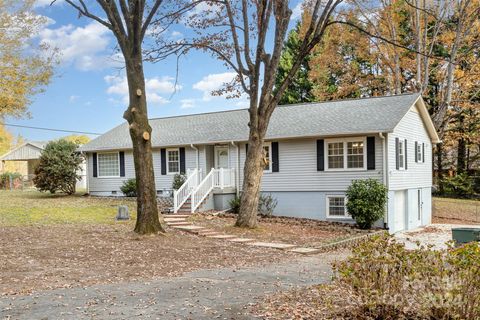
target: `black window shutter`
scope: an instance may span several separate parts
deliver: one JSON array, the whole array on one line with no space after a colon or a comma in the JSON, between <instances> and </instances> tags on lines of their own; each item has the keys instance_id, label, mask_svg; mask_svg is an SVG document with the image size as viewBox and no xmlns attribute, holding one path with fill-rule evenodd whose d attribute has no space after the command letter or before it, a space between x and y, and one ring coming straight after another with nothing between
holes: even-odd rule
<instances>
[{"instance_id":1,"label":"black window shutter","mask_svg":"<svg viewBox=\"0 0 480 320\"><path fill-rule=\"evenodd\" d=\"M367 137L367 169L370 170L375 170L375 137Z\"/></svg>"},{"instance_id":2,"label":"black window shutter","mask_svg":"<svg viewBox=\"0 0 480 320\"><path fill-rule=\"evenodd\" d=\"M125 156L123 151L120 151L119 153L120 169L120 177L125 177Z\"/></svg>"},{"instance_id":3,"label":"black window shutter","mask_svg":"<svg viewBox=\"0 0 480 320\"><path fill-rule=\"evenodd\" d=\"M405 158L404 164L404 168L407 169L408 167L408 155L407 153L408 149L407 144L407 140L406 138L404 142L405 146L405 155L404 160Z\"/></svg>"},{"instance_id":4,"label":"black window shutter","mask_svg":"<svg viewBox=\"0 0 480 320\"><path fill-rule=\"evenodd\" d=\"M160 151L161 157L161 175L166 175L167 171L166 164L166 149L162 148Z\"/></svg>"},{"instance_id":5,"label":"black window shutter","mask_svg":"<svg viewBox=\"0 0 480 320\"><path fill-rule=\"evenodd\" d=\"M98 176L97 169L97 153L93 153L92 156L93 172L93 177L97 177Z\"/></svg>"},{"instance_id":6,"label":"black window shutter","mask_svg":"<svg viewBox=\"0 0 480 320\"><path fill-rule=\"evenodd\" d=\"M415 141L415 162L419 162L421 160L419 159L418 158L418 150L417 152L418 148L418 143L419 142Z\"/></svg>"},{"instance_id":7,"label":"black window shutter","mask_svg":"<svg viewBox=\"0 0 480 320\"><path fill-rule=\"evenodd\" d=\"M279 149L278 142L272 142L271 145L272 151L271 149L272 155L272 172L279 172Z\"/></svg>"},{"instance_id":8,"label":"black window shutter","mask_svg":"<svg viewBox=\"0 0 480 320\"><path fill-rule=\"evenodd\" d=\"M395 142L396 158L396 168L398 171L400 167L399 164L399 155L400 157L399 150L399 138L397 138L399 137L395 138Z\"/></svg>"},{"instance_id":9,"label":"black window shutter","mask_svg":"<svg viewBox=\"0 0 480 320\"><path fill-rule=\"evenodd\" d=\"M324 141L322 138L321 140L317 140L316 145L317 143L317 171L323 171L325 170L324 165L325 160L324 157Z\"/></svg>"},{"instance_id":10,"label":"black window shutter","mask_svg":"<svg viewBox=\"0 0 480 320\"><path fill-rule=\"evenodd\" d=\"M425 160L425 145L426 144L422 143L422 161L424 164Z\"/></svg>"},{"instance_id":11,"label":"black window shutter","mask_svg":"<svg viewBox=\"0 0 480 320\"><path fill-rule=\"evenodd\" d=\"M180 148L179 148L180 166L180 173L183 174L186 172L185 152L185 148L183 147L182 147Z\"/></svg>"},{"instance_id":12,"label":"black window shutter","mask_svg":"<svg viewBox=\"0 0 480 320\"><path fill-rule=\"evenodd\" d=\"M245 151L247 155L248 152L248 142L245 146Z\"/></svg>"}]
</instances>

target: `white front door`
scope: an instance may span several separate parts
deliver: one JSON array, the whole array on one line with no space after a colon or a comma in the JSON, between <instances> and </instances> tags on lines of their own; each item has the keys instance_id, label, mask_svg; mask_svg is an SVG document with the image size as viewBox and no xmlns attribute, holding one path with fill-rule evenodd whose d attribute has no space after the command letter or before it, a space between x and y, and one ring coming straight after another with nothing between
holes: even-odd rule
<instances>
[{"instance_id":1,"label":"white front door","mask_svg":"<svg viewBox=\"0 0 480 320\"><path fill-rule=\"evenodd\" d=\"M395 204L394 217L394 232L405 230L406 226L406 191L401 190L403 191L396 191L395 194L394 199Z\"/></svg>"},{"instance_id":2,"label":"white front door","mask_svg":"<svg viewBox=\"0 0 480 320\"><path fill-rule=\"evenodd\" d=\"M229 168L229 150L228 146L215 146L215 168L219 169L220 168Z\"/></svg>"}]
</instances>

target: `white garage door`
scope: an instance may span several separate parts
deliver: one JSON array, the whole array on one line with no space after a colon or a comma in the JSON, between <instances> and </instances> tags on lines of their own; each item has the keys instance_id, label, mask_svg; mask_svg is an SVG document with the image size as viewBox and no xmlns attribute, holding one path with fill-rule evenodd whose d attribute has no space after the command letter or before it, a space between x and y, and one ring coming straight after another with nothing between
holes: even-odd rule
<instances>
[{"instance_id":1,"label":"white garage door","mask_svg":"<svg viewBox=\"0 0 480 320\"><path fill-rule=\"evenodd\" d=\"M406 191L396 191L395 194L395 201L394 222L394 232L400 231L405 229L406 211Z\"/></svg>"}]
</instances>

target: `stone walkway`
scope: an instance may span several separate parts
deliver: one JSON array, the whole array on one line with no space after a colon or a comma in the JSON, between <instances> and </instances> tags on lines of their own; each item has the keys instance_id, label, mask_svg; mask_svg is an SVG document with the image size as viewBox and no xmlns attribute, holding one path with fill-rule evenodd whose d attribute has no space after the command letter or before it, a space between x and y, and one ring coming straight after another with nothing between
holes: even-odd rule
<instances>
[{"instance_id":1,"label":"stone walkway","mask_svg":"<svg viewBox=\"0 0 480 320\"><path fill-rule=\"evenodd\" d=\"M280 264L274 264L240 269L226 268L210 270L200 270L187 273L182 276L173 278L163 278L145 281L135 281L86 287L60 289L37 292L27 295L6 296L0 297L0 319L100 319L104 320L117 319L193 319L197 320L218 319L233 319L237 320L258 319L249 313L248 307L266 295L285 290L327 282L331 280L331 264L334 260L343 259L347 256L348 251L338 251L334 254L328 253L302 257Z\"/></svg>"},{"instance_id":2,"label":"stone walkway","mask_svg":"<svg viewBox=\"0 0 480 320\"><path fill-rule=\"evenodd\" d=\"M164 220L169 227L203 236L210 238L229 241L239 243L244 243L251 246L263 247L277 249L303 254L313 254L318 253L322 250L316 248L302 247L293 244L266 242L260 242L255 239L238 237L234 235L224 234L211 229L195 225L187 221L189 215L173 214L165 216Z\"/></svg>"}]
</instances>

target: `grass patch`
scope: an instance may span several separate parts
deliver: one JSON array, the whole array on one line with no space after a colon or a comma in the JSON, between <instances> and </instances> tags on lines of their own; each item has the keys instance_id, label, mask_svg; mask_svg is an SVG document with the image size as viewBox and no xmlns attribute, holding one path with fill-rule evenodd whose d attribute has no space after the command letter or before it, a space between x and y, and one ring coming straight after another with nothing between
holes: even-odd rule
<instances>
[{"instance_id":1,"label":"grass patch","mask_svg":"<svg viewBox=\"0 0 480 320\"><path fill-rule=\"evenodd\" d=\"M136 205L135 201L123 199L87 197L77 194L69 196L63 195L54 195L46 193L41 193L37 191L0 191L0 226L42 225L61 224L110 224L115 223L114 219L119 205L127 205L131 214L132 219L135 220L136 209Z\"/></svg>"},{"instance_id":2,"label":"grass patch","mask_svg":"<svg viewBox=\"0 0 480 320\"><path fill-rule=\"evenodd\" d=\"M446 198L434 197L433 200L433 222L440 223L456 223L463 224L480 223L480 201L476 200Z\"/></svg>"}]
</instances>

